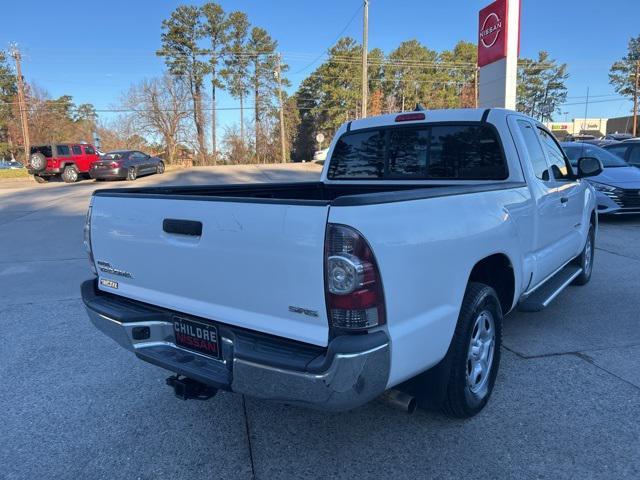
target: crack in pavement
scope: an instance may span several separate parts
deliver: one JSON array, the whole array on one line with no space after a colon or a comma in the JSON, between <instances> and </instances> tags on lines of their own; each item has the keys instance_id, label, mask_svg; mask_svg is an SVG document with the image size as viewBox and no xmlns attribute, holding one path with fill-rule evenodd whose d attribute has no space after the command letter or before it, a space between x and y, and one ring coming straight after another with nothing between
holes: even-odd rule
<instances>
[{"instance_id":1,"label":"crack in pavement","mask_svg":"<svg viewBox=\"0 0 640 480\"><path fill-rule=\"evenodd\" d=\"M254 479L256 478L255 471L254 461L249 423L246 405L246 399L245 395L242 395L242 404L245 422L245 428L248 445L250 463L251 467L252 477Z\"/></svg>"},{"instance_id":2,"label":"crack in pavement","mask_svg":"<svg viewBox=\"0 0 640 480\"><path fill-rule=\"evenodd\" d=\"M626 255L600 247L596 247L596 250L600 250L611 254L625 258L631 259L640 262L639 258Z\"/></svg>"},{"instance_id":3,"label":"crack in pavement","mask_svg":"<svg viewBox=\"0 0 640 480\"><path fill-rule=\"evenodd\" d=\"M625 379L611 371L594 362L592 358L585 354L580 352L576 352L572 354L577 357L599 369L605 372L623 382L631 386L640 392L640 386L635 384L630 381Z\"/></svg>"},{"instance_id":4,"label":"crack in pavement","mask_svg":"<svg viewBox=\"0 0 640 480\"><path fill-rule=\"evenodd\" d=\"M586 362L606 373L640 391L640 386L635 384L611 371L599 365L587 354L584 352L593 352L638 346L640 346L640 343L618 346L606 347L591 349L584 351L558 352L529 356L520 353L504 345L501 347L523 360L531 360L567 356L573 356Z\"/></svg>"}]
</instances>

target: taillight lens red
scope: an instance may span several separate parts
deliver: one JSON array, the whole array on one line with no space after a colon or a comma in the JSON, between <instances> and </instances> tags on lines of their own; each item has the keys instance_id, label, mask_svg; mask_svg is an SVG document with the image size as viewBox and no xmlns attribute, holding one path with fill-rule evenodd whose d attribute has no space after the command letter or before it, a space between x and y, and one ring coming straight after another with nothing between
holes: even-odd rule
<instances>
[{"instance_id":1,"label":"taillight lens red","mask_svg":"<svg viewBox=\"0 0 640 480\"><path fill-rule=\"evenodd\" d=\"M110 168L116 168L120 167L120 162L113 161L109 164Z\"/></svg>"},{"instance_id":2,"label":"taillight lens red","mask_svg":"<svg viewBox=\"0 0 640 480\"><path fill-rule=\"evenodd\" d=\"M327 308L331 327L338 329L351 330L364 330L384 324L386 320L382 285L376 260L370 247L362 235L354 229L343 225L329 224L327 232L325 250L325 278Z\"/></svg>"}]
</instances>

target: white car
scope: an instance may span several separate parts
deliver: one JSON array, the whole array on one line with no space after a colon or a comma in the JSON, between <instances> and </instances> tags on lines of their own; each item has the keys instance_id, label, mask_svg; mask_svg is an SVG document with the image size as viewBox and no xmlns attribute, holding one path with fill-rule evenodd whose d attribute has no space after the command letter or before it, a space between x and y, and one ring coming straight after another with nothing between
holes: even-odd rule
<instances>
[{"instance_id":1,"label":"white car","mask_svg":"<svg viewBox=\"0 0 640 480\"><path fill-rule=\"evenodd\" d=\"M478 413L489 399L499 367L503 317L516 307L534 312L545 307L570 283L585 284L591 276L597 227L594 190L581 178L601 173L603 165L595 158L580 158L576 175L554 137L539 121L503 109L469 110L414 111L347 122L335 135L319 182L135 188L95 191L87 217L85 240L95 278L82 284L82 297L93 324L139 358L175 373L167 381L181 398L208 398L219 389L326 410L345 410L364 404L383 393L410 410L414 404L439 405L446 413L463 418Z\"/></svg>"},{"instance_id":2,"label":"white car","mask_svg":"<svg viewBox=\"0 0 640 480\"><path fill-rule=\"evenodd\" d=\"M315 152L313 158L314 161L325 161L327 157L327 155L329 148L324 148L326 149L322 149Z\"/></svg>"}]
</instances>

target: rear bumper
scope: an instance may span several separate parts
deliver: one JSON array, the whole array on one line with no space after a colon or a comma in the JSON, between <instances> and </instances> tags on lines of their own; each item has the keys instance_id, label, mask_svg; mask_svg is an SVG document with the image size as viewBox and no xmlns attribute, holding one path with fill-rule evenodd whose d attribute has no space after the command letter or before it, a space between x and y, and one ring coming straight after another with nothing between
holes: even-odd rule
<instances>
[{"instance_id":1,"label":"rear bumper","mask_svg":"<svg viewBox=\"0 0 640 480\"><path fill-rule=\"evenodd\" d=\"M92 323L101 331L142 360L217 388L265 399L298 404L315 409L337 411L347 410L366 403L385 391L390 371L390 345L386 333L381 331L365 335L336 337L326 349L217 323L221 344L221 359L210 358L176 346L172 320L174 312L98 291L94 279L81 284L82 297ZM146 340L134 340L133 331L138 327L148 327L150 335Z\"/></svg>"},{"instance_id":2,"label":"rear bumper","mask_svg":"<svg viewBox=\"0 0 640 480\"><path fill-rule=\"evenodd\" d=\"M126 178L127 174L127 168L105 169L96 169L90 168L89 174L92 179L122 179Z\"/></svg>"}]
</instances>

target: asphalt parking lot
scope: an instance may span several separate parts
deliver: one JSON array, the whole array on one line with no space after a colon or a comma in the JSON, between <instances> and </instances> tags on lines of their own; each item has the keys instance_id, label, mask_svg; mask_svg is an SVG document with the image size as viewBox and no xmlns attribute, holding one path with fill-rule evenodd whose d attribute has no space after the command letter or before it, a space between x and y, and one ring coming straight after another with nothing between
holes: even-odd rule
<instances>
[{"instance_id":1,"label":"asphalt parking lot","mask_svg":"<svg viewBox=\"0 0 640 480\"><path fill-rule=\"evenodd\" d=\"M586 287L569 287L546 311L534 314L514 313L505 320L503 359L496 389L487 409L471 420L453 420L428 411L409 416L378 400L348 413L325 414L221 392L209 402L179 401L163 383L169 373L140 361L93 328L86 316L79 295L79 283L90 275L82 243L82 226L91 191L106 185L87 181L73 184L0 183L0 408L3 412L0 439L0 479L39 478L386 478L640 478L640 218L601 220L593 278ZM179 171L137 180L136 184L308 180L317 178L318 168L245 167Z\"/></svg>"}]
</instances>

